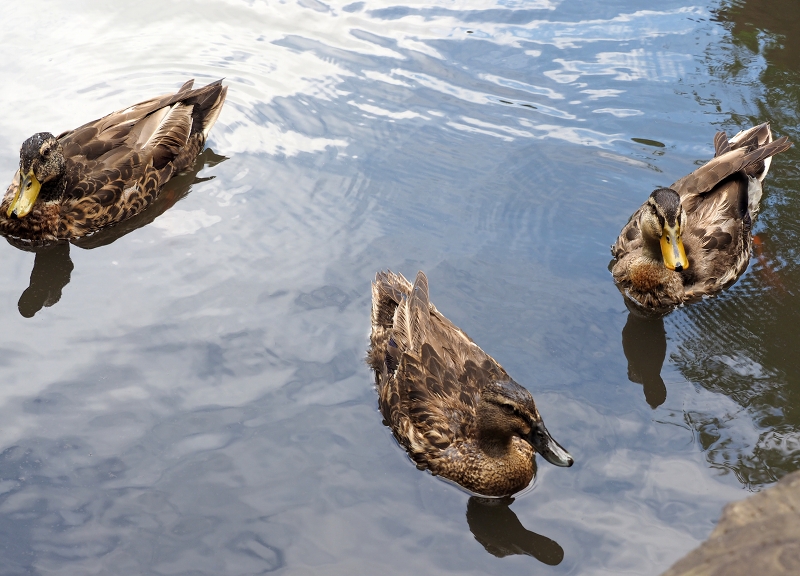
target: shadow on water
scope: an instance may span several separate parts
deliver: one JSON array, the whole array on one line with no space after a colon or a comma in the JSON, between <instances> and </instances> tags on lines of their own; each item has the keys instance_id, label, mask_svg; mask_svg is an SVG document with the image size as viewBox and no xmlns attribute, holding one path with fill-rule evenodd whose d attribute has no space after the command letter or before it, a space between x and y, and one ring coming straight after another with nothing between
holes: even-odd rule
<instances>
[{"instance_id":1,"label":"shadow on water","mask_svg":"<svg viewBox=\"0 0 800 576\"><path fill-rule=\"evenodd\" d=\"M71 273L74 267L69 255L69 244L65 242L34 249L35 257L29 287L24 290L18 302L18 308L21 315L26 318L32 317L43 307L50 307L60 300L63 288L69 283Z\"/></svg>"},{"instance_id":2,"label":"shadow on water","mask_svg":"<svg viewBox=\"0 0 800 576\"><path fill-rule=\"evenodd\" d=\"M476 540L482 544L488 553L500 558L515 554L532 556L544 564L555 566L561 563L564 557L564 550L558 543L551 539L526 529L509 506L515 500L511 498L492 499L472 496L468 501L466 514L468 525Z\"/></svg>"},{"instance_id":3,"label":"shadow on water","mask_svg":"<svg viewBox=\"0 0 800 576\"><path fill-rule=\"evenodd\" d=\"M189 194L193 184L213 179L213 176L201 178L196 175L206 166L214 166L226 160L226 156L218 155L208 147L198 156L190 170L183 172L169 180L153 204L137 215L117 225L106 228L88 236L74 240L70 243L85 249L92 249L108 245L131 232L151 223L159 216ZM31 318L44 307L50 307L60 300L64 287L69 283L71 274L74 267L69 254L69 243L61 242L42 247L33 248L22 246L8 238L9 243L21 249L36 253L29 286L22 294L18 303L19 313L26 318Z\"/></svg>"},{"instance_id":4,"label":"shadow on water","mask_svg":"<svg viewBox=\"0 0 800 576\"><path fill-rule=\"evenodd\" d=\"M622 331L622 347L628 363L628 379L643 386L645 399L651 408L655 409L666 401L667 393L666 387L660 374L666 354L666 334L663 318L645 318L629 312L628 319Z\"/></svg>"}]
</instances>

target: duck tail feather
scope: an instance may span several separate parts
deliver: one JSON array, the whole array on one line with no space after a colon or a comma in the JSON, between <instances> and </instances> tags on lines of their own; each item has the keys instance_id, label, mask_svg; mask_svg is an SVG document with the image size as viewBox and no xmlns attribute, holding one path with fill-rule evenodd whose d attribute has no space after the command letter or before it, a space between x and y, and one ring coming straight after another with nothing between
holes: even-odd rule
<instances>
[{"instance_id":1,"label":"duck tail feather","mask_svg":"<svg viewBox=\"0 0 800 576\"><path fill-rule=\"evenodd\" d=\"M188 140L192 124L192 106L186 106L179 102L173 105L162 118L157 128L141 147L152 149L153 159L153 165L156 169L160 169L176 158L186 144Z\"/></svg>"},{"instance_id":2,"label":"duck tail feather","mask_svg":"<svg viewBox=\"0 0 800 576\"><path fill-rule=\"evenodd\" d=\"M729 140L733 149L739 148L751 148L762 146L770 143L773 139L769 123L766 122L750 128L746 130L742 130Z\"/></svg>"},{"instance_id":3,"label":"duck tail feather","mask_svg":"<svg viewBox=\"0 0 800 576\"><path fill-rule=\"evenodd\" d=\"M202 117L202 131L205 139L207 139L210 131L217 119L221 111L227 95L227 86L220 88L218 92L216 92L216 98Z\"/></svg>"},{"instance_id":4,"label":"duck tail feather","mask_svg":"<svg viewBox=\"0 0 800 576\"><path fill-rule=\"evenodd\" d=\"M397 305L393 319L393 326L392 335L394 341L400 352L405 352L411 350L412 339L411 338L411 326L409 318L408 299L404 298L402 302Z\"/></svg>"},{"instance_id":5,"label":"duck tail feather","mask_svg":"<svg viewBox=\"0 0 800 576\"><path fill-rule=\"evenodd\" d=\"M393 337L399 351L403 352L420 349L426 339L430 322L430 310L427 278L423 272L418 272L414 285L403 291L402 300L398 303L393 320Z\"/></svg>"},{"instance_id":6,"label":"duck tail feather","mask_svg":"<svg viewBox=\"0 0 800 576\"><path fill-rule=\"evenodd\" d=\"M192 89L194 83L194 79L191 79L186 82L177 90L176 94L180 94L181 93L186 92Z\"/></svg>"},{"instance_id":7,"label":"duck tail feather","mask_svg":"<svg viewBox=\"0 0 800 576\"><path fill-rule=\"evenodd\" d=\"M391 290L389 280L390 271L377 273L375 279L372 283L372 312L371 319L373 327L379 326L385 328L392 328L394 313L398 302Z\"/></svg>"},{"instance_id":8,"label":"duck tail feather","mask_svg":"<svg viewBox=\"0 0 800 576\"><path fill-rule=\"evenodd\" d=\"M763 145L748 153L742 159L744 169L748 176L755 177L762 183L770 168L772 156L785 151L792 147L793 144L786 135L776 140Z\"/></svg>"},{"instance_id":9,"label":"duck tail feather","mask_svg":"<svg viewBox=\"0 0 800 576\"><path fill-rule=\"evenodd\" d=\"M431 320L430 317L430 306L428 281L424 272L419 271L414 282L408 302L412 344L413 349L420 348L422 344L427 340Z\"/></svg>"},{"instance_id":10,"label":"duck tail feather","mask_svg":"<svg viewBox=\"0 0 800 576\"><path fill-rule=\"evenodd\" d=\"M396 348L398 353L406 351L409 347L408 331L406 319L407 315L407 303L411 290L411 284L400 274L395 274L391 270L378 272L372 285L372 320L373 332L376 328L389 331L391 335L391 340Z\"/></svg>"},{"instance_id":11,"label":"duck tail feather","mask_svg":"<svg viewBox=\"0 0 800 576\"><path fill-rule=\"evenodd\" d=\"M715 156L716 157L720 156L730 150L730 144L726 134L720 131L716 133L714 138Z\"/></svg>"},{"instance_id":12,"label":"duck tail feather","mask_svg":"<svg viewBox=\"0 0 800 576\"><path fill-rule=\"evenodd\" d=\"M676 182L670 187L680 193L682 202L689 198L712 190L718 183L732 174L744 170L748 176L756 177L761 182L765 177L770 165L771 157L790 148L792 144L786 136L749 151L744 147L736 145L723 155L716 157L690 174Z\"/></svg>"}]
</instances>

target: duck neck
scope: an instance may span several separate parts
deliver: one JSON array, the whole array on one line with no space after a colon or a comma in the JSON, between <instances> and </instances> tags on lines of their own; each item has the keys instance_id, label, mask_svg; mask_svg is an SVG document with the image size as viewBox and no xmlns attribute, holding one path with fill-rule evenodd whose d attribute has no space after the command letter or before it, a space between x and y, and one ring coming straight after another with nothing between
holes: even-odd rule
<instances>
[{"instance_id":1,"label":"duck neck","mask_svg":"<svg viewBox=\"0 0 800 576\"><path fill-rule=\"evenodd\" d=\"M645 237L643 242L641 255L634 260L631 264L629 277L634 289L644 292L651 292L668 283L672 280L673 274L664 264L658 239L654 241Z\"/></svg>"},{"instance_id":2,"label":"duck neck","mask_svg":"<svg viewBox=\"0 0 800 576\"><path fill-rule=\"evenodd\" d=\"M503 459L507 458L512 451L512 447L511 436L507 436L499 435L496 430L479 430L477 436L479 448L483 453L492 458Z\"/></svg>"},{"instance_id":3,"label":"duck neck","mask_svg":"<svg viewBox=\"0 0 800 576\"><path fill-rule=\"evenodd\" d=\"M643 234L642 254L641 258L655 265L658 265L664 268L663 258L660 246L660 239L656 238L652 238Z\"/></svg>"},{"instance_id":4,"label":"duck neck","mask_svg":"<svg viewBox=\"0 0 800 576\"><path fill-rule=\"evenodd\" d=\"M66 191L66 182L65 173L63 173L58 176L43 184L42 184L38 199L39 201L48 202L58 200L63 196Z\"/></svg>"}]
</instances>

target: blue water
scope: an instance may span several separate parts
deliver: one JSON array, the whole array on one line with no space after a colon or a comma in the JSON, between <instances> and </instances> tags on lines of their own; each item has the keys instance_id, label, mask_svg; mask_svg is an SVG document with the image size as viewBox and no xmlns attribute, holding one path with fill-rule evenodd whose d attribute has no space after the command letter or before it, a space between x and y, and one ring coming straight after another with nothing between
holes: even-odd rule
<instances>
[{"instance_id":1,"label":"blue water","mask_svg":"<svg viewBox=\"0 0 800 576\"><path fill-rule=\"evenodd\" d=\"M195 171L170 184L163 204L140 221L85 243L32 254L1 244L0 345L0 574L293 574L657 574L708 536L723 507L797 468L800 440L798 361L798 149L775 157L756 229L761 242L747 274L723 296L674 312L662 324L627 327L627 311L608 273L609 245L652 188L669 184L712 155L712 135L771 120L775 133L797 139L798 60L789 0L717 2L432 0L346 2L210 0L189 3L89 1L73 4L33 0L5 7L0 47L7 56L0 68L0 174L14 175L21 141L39 130L62 131L196 79L199 85L224 76L229 98ZM412 277L420 268L429 275L432 302L532 392L551 433L577 460L570 470L541 463L534 486L507 507L488 505L414 467L381 422L371 376L363 359L369 335L370 280L386 267Z\"/></svg>"}]
</instances>

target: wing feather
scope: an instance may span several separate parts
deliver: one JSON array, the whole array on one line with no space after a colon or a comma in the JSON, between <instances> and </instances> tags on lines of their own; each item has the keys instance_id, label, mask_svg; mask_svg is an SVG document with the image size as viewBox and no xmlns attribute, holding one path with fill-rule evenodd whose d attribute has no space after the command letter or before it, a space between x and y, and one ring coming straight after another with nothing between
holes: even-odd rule
<instances>
[{"instance_id":1,"label":"wing feather","mask_svg":"<svg viewBox=\"0 0 800 576\"><path fill-rule=\"evenodd\" d=\"M716 157L720 156L724 154L730 150L730 144L727 137L726 133L721 131L716 133L714 139L715 155Z\"/></svg>"},{"instance_id":2,"label":"wing feather","mask_svg":"<svg viewBox=\"0 0 800 576\"><path fill-rule=\"evenodd\" d=\"M772 156L788 149L792 145L785 136L777 140L753 150L745 148L735 148L713 159L690 174L677 181L670 187L680 194L682 203L687 212L693 209L700 195L710 192L716 186L726 178L753 165L761 163ZM763 174L759 176L763 178Z\"/></svg>"},{"instance_id":3,"label":"wing feather","mask_svg":"<svg viewBox=\"0 0 800 576\"><path fill-rule=\"evenodd\" d=\"M187 143L192 127L192 105L185 105L179 102L170 107L159 124L157 128L147 140L140 145L143 149L152 151L153 165L156 169L161 169L176 157Z\"/></svg>"}]
</instances>

